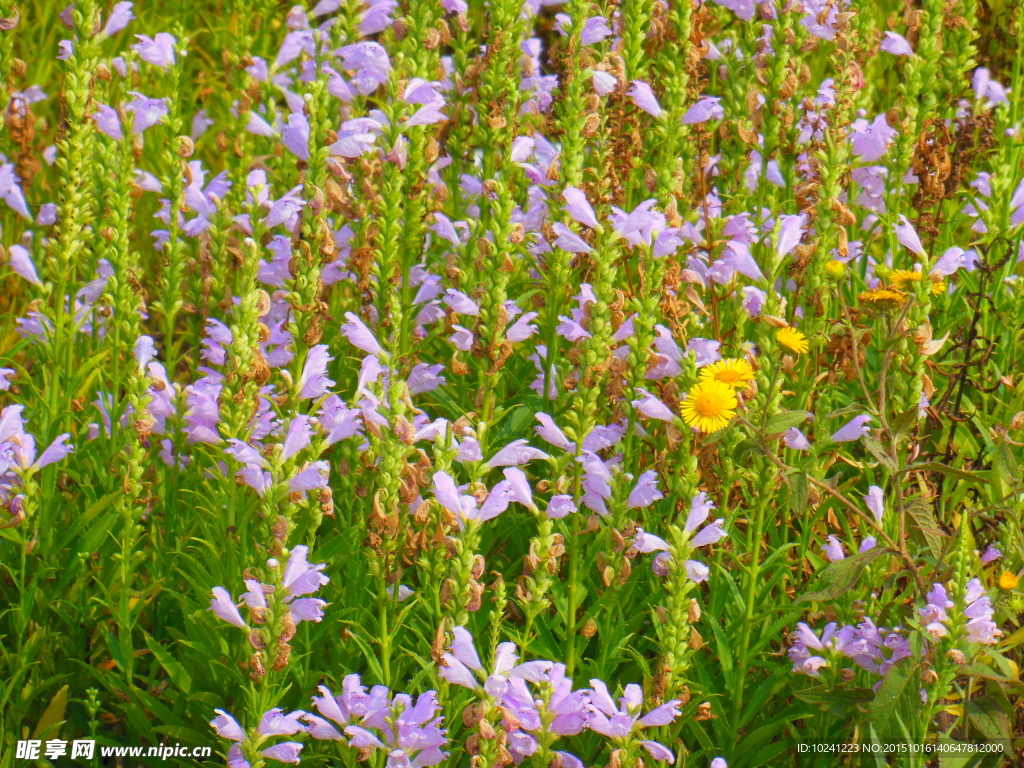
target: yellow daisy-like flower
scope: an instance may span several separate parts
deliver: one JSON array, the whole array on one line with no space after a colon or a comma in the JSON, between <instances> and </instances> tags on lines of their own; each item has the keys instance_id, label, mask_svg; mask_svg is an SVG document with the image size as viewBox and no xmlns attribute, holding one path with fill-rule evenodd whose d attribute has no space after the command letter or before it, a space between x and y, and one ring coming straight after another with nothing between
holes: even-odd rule
<instances>
[{"instance_id":1,"label":"yellow daisy-like flower","mask_svg":"<svg viewBox=\"0 0 1024 768\"><path fill-rule=\"evenodd\" d=\"M753 368L746 359L724 359L716 362L701 369L701 381L710 380L720 382L736 388L743 388L747 382L753 380L754 376Z\"/></svg>"},{"instance_id":2,"label":"yellow daisy-like flower","mask_svg":"<svg viewBox=\"0 0 1024 768\"><path fill-rule=\"evenodd\" d=\"M899 291L906 291L914 284L921 282L925 278L922 272L911 270L898 270L891 273L887 278L890 288ZM942 281L928 276L932 284L930 291L933 295L938 295L942 293L946 290L946 284Z\"/></svg>"},{"instance_id":3,"label":"yellow daisy-like flower","mask_svg":"<svg viewBox=\"0 0 1024 768\"><path fill-rule=\"evenodd\" d=\"M887 276L887 281L891 287L897 290L905 290L912 284L920 282L924 274L915 270L895 270Z\"/></svg>"},{"instance_id":4,"label":"yellow daisy-like flower","mask_svg":"<svg viewBox=\"0 0 1024 768\"><path fill-rule=\"evenodd\" d=\"M999 578L999 585L1001 589L1007 590L1011 590L1015 588L1019 582L1018 577L1012 572L1007 570L1002 573Z\"/></svg>"},{"instance_id":5,"label":"yellow daisy-like flower","mask_svg":"<svg viewBox=\"0 0 1024 768\"><path fill-rule=\"evenodd\" d=\"M686 424L703 432L709 433L724 428L735 414L738 403L733 386L711 379L702 380L690 391L680 407L681 416Z\"/></svg>"},{"instance_id":6,"label":"yellow daisy-like flower","mask_svg":"<svg viewBox=\"0 0 1024 768\"><path fill-rule=\"evenodd\" d=\"M863 303L869 303L881 308L886 309L902 307L907 302L907 295L902 292L882 288L875 289L863 292L858 295L858 299Z\"/></svg>"},{"instance_id":7,"label":"yellow daisy-like flower","mask_svg":"<svg viewBox=\"0 0 1024 768\"><path fill-rule=\"evenodd\" d=\"M809 348L809 344L805 335L798 330L789 326L780 329L776 335L776 340L781 344L797 354L803 354L807 352Z\"/></svg>"}]
</instances>

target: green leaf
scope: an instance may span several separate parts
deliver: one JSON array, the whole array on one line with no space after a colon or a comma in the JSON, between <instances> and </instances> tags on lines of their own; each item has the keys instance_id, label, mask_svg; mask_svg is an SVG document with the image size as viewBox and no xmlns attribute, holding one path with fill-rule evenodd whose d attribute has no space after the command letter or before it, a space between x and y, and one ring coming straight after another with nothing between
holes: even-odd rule
<instances>
[{"instance_id":1,"label":"green leaf","mask_svg":"<svg viewBox=\"0 0 1024 768\"><path fill-rule=\"evenodd\" d=\"M807 703L819 706L823 712L827 712L836 717L845 718L858 706L874 700L875 696L874 692L869 689L856 688L852 689L837 688L827 689L823 686L819 686L809 689L792 692L796 698Z\"/></svg>"},{"instance_id":2,"label":"green leaf","mask_svg":"<svg viewBox=\"0 0 1024 768\"><path fill-rule=\"evenodd\" d=\"M33 739L38 739L43 736L47 735L54 729L58 728L64 721L64 717L68 696L68 685L64 685L55 695L47 707L37 725L33 734Z\"/></svg>"},{"instance_id":3,"label":"green leaf","mask_svg":"<svg viewBox=\"0 0 1024 768\"><path fill-rule=\"evenodd\" d=\"M790 486L790 503L793 510L796 514L801 515L806 511L809 494L807 474L801 471L793 474L788 477L788 481Z\"/></svg>"},{"instance_id":4,"label":"green leaf","mask_svg":"<svg viewBox=\"0 0 1024 768\"><path fill-rule=\"evenodd\" d=\"M867 551L832 563L823 570L816 584L820 589L804 594L794 602L799 603L815 601L822 602L834 599L855 585L862 572L871 562L882 554L889 550L885 547L875 547Z\"/></svg>"},{"instance_id":5,"label":"green leaf","mask_svg":"<svg viewBox=\"0 0 1024 768\"><path fill-rule=\"evenodd\" d=\"M983 696L966 702L965 714L969 727L980 732L987 740L993 742L1007 742L1011 737L1010 721L996 700L990 696Z\"/></svg>"},{"instance_id":6,"label":"green leaf","mask_svg":"<svg viewBox=\"0 0 1024 768\"><path fill-rule=\"evenodd\" d=\"M146 645L177 687L186 695L190 693L192 686L192 678L180 663L172 657L170 653L147 633L144 633Z\"/></svg>"},{"instance_id":7,"label":"green leaf","mask_svg":"<svg viewBox=\"0 0 1024 768\"><path fill-rule=\"evenodd\" d=\"M924 538L934 558L938 559L943 551L944 547L943 539L947 538L948 534L942 530L935 518L931 505L925 499L917 498L910 501L906 507L907 513L913 522L913 528L919 531Z\"/></svg>"},{"instance_id":8,"label":"green leaf","mask_svg":"<svg viewBox=\"0 0 1024 768\"><path fill-rule=\"evenodd\" d=\"M782 433L793 427L795 427L807 420L811 415L808 411L802 410L792 410L776 414L768 418L765 423L762 433L766 435L770 435Z\"/></svg>"},{"instance_id":9,"label":"green leaf","mask_svg":"<svg viewBox=\"0 0 1024 768\"><path fill-rule=\"evenodd\" d=\"M910 472L914 471L933 472L937 472L944 475L979 483L990 483L988 479L976 473L973 473L947 466L938 462L927 462L908 466L905 471Z\"/></svg>"},{"instance_id":10,"label":"green leaf","mask_svg":"<svg viewBox=\"0 0 1024 768\"><path fill-rule=\"evenodd\" d=\"M890 474L894 474L898 471L898 467L879 440L871 435L862 438L863 445Z\"/></svg>"},{"instance_id":11,"label":"green leaf","mask_svg":"<svg viewBox=\"0 0 1024 768\"><path fill-rule=\"evenodd\" d=\"M912 687L912 683L916 680L919 661L914 658L903 658L891 667L885 675L873 701L869 706L869 712L870 718L883 735L888 733L897 715L897 706L905 691Z\"/></svg>"}]
</instances>

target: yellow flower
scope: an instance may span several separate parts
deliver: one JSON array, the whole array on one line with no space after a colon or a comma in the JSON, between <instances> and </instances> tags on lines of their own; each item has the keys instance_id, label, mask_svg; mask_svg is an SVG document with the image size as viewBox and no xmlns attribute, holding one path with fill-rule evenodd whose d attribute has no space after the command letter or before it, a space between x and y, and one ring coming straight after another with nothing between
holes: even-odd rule
<instances>
[{"instance_id":1,"label":"yellow flower","mask_svg":"<svg viewBox=\"0 0 1024 768\"><path fill-rule=\"evenodd\" d=\"M910 284L919 282L922 278L923 274L917 271L904 269L894 271L888 276L887 281L891 287L897 290L904 290L908 288Z\"/></svg>"},{"instance_id":2,"label":"yellow flower","mask_svg":"<svg viewBox=\"0 0 1024 768\"><path fill-rule=\"evenodd\" d=\"M830 260L825 266L825 270L828 275L834 279L839 280L846 276L847 268L843 261L835 260Z\"/></svg>"},{"instance_id":3,"label":"yellow flower","mask_svg":"<svg viewBox=\"0 0 1024 768\"><path fill-rule=\"evenodd\" d=\"M900 291L896 291L883 288L877 288L859 294L858 298L861 302L873 304L880 308L895 308L903 306L906 302L907 298L906 294Z\"/></svg>"},{"instance_id":4,"label":"yellow flower","mask_svg":"<svg viewBox=\"0 0 1024 768\"><path fill-rule=\"evenodd\" d=\"M702 380L690 391L680 407L681 415L686 424L703 432L713 432L725 427L734 415L738 403L733 386L713 379Z\"/></svg>"},{"instance_id":5,"label":"yellow flower","mask_svg":"<svg viewBox=\"0 0 1024 768\"><path fill-rule=\"evenodd\" d=\"M743 388L746 382L753 380L754 376L753 368L746 359L725 359L701 368L701 381L711 380L726 384L736 388Z\"/></svg>"},{"instance_id":6,"label":"yellow flower","mask_svg":"<svg viewBox=\"0 0 1024 768\"><path fill-rule=\"evenodd\" d=\"M944 293L947 289L947 284L943 281L934 281L930 292L934 295L940 295Z\"/></svg>"},{"instance_id":7,"label":"yellow flower","mask_svg":"<svg viewBox=\"0 0 1024 768\"><path fill-rule=\"evenodd\" d=\"M809 344L805 335L797 329L787 326L780 329L776 335L776 340L781 344L797 354L802 354L807 352L809 348Z\"/></svg>"},{"instance_id":8,"label":"yellow flower","mask_svg":"<svg viewBox=\"0 0 1024 768\"><path fill-rule=\"evenodd\" d=\"M1002 573L999 578L999 585L1001 589L1010 590L1014 589L1017 585L1019 580L1015 574L1007 570Z\"/></svg>"}]
</instances>

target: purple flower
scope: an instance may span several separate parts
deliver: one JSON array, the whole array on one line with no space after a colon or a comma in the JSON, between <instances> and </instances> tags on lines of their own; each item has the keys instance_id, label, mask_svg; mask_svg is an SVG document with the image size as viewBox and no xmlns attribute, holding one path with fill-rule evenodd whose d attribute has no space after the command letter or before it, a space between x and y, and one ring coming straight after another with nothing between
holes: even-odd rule
<instances>
[{"instance_id":1,"label":"purple flower","mask_svg":"<svg viewBox=\"0 0 1024 768\"><path fill-rule=\"evenodd\" d=\"M549 518L556 519L561 519L578 510L571 496L563 494L552 496L546 510L546 514Z\"/></svg>"},{"instance_id":2,"label":"purple flower","mask_svg":"<svg viewBox=\"0 0 1024 768\"><path fill-rule=\"evenodd\" d=\"M506 331L506 338L512 342L519 342L524 341L539 331L536 326L529 323L538 316L538 312L526 312L514 322Z\"/></svg>"},{"instance_id":3,"label":"purple flower","mask_svg":"<svg viewBox=\"0 0 1024 768\"><path fill-rule=\"evenodd\" d=\"M866 505L873 515L876 522L881 526L884 512L884 496L882 488L878 486L873 485L869 487L868 494L864 497Z\"/></svg>"},{"instance_id":4,"label":"purple flower","mask_svg":"<svg viewBox=\"0 0 1024 768\"><path fill-rule=\"evenodd\" d=\"M592 207L586 197L585 193L580 189L573 187L567 187L563 192L563 197L567 204L564 208L576 222L594 229L598 229L598 222Z\"/></svg>"},{"instance_id":5,"label":"purple flower","mask_svg":"<svg viewBox=\"0 0 1024 768\"><path fill-rule=\"evenodd\" d=\"M634 731L649 727L666 726L679 716L679 700L672 700L650 711L646 716L640 717L639 711L643 703L642 689L634 683L626 686L617 706L608 691L606 684L598 679L591 679L590 706L587 716L587 727L591 730L607 737L622 745ZM661 744L651 741L640 741L655 760L664 760L674 762L674 755Z\"/></svg>"},{"instance_id":6,"label":"purple flower","mask_svg":"<svg viewBox=\"0 0 1024 768\"><path fill-rule=\"evenodd\" d=\"M581 41L582 45L587 46L592 45L598 42L613 34L612 30L608 24L607 20L601 16L588 18L584 25L581 34Z\"/></svg>"},{"instance_id":7,"label":"purple flower","mask_svg":"<svg viewBox=\"0 0 1024 768\"><path fill-rule=\"evenodd\" d=\"M114 5L102 31L102 35L108 37L113 35L124 29L134 17L132 12L133 2L119 2Z\"/></svg>"},{"instance_id":8,"label":"purple flower","mask_svg":"<svg viewBox=\"0 0 1024 768\"><path fill-rule=\"evenodd\" d=\"M398 4L396 0L374 0L361 15L359 25L359 33L363 36L373 35L383 31L392 23L391 14Z\"/></svg>"},{"instance_id":9,"label":"purple flower","mask_svg":"<svg viewBox=\"0 0 1024 768\"><path fill-rule=\"evenodd\" d=\"M643 508L649 506L655 501L665 497L657 488L657 480L658 476L656 471L648 470L641 475L627 499L626 508L628 509Z\"/></svg>"},{"instance_id":10,"label":"purple flower","mask_svg":"<svg viewBox=\"0 0 1024 768\"><path fill-rule=\"evenodd\" d=\"M926 598L926 605L918 611L922 621L925 625L925 631L935 639L948 635L948 630L944 624L949 618L947 610L954 607L954 602L950 600L943 585L935 583Z\"/></svg>"},{"instance_id":11,"label":"purple flower","mask_svg":"<svg viewBox=\"0 0 1024 768\"><path fill-rule=\"evenodd\" d=\"M8 251L9 257L9 265L14 272L29 282L40 287L43 285L38 275L31 255L27 249L20 245L16 244L10 246Z\"/></svg>"},{"instance_id":12,"label":"purple flower","mask_svg":"<svg viewBox=\"0 0 1024 768\"><path fill-rule=\"evenodd\" d=\"M608 513L605 501L612 496L610 481L611 475L608 465L595 454L585 450L577 460L584 467L584 477L582 483L584 494L581 502L591 510L605 517Z\"/></svg>"},{"instance_id":13,"label":"purple flower","mask_svg":"<svg viewBox=\"0 0 1024 768\"><path fill-rule=\"evenodd\" d=\"M627 96L633 99L636 106L656 118L661 116L662 110L650 86L642 80L633 80L631 89L627 92Z\"/></svg>"},{"instance_id":14,"label":"purple flower","mask_svg":"<svg viewBox=\"0 0 1024 768\"><path fill-rule=\"evenodd\" d=\"M342 68L348 71L356 70L352 80L360 94L368 95L374 92L380 85L388 80L390 68L390 60L383 46L375 42L364 41L346 46L334 52L343 59Z\"/></svg>"},{"instance_id":15,"label":"purple flower","mask_svg":"<svg viewBox=\"0 0 1024 768\"><path fill-rule=\"evenodd\" d=\"M329 582L329 578L320 572L326 567L326 563L310 564L307 559L309 548L304 545L293 547L282 578L282 586L293 596L299 596L313 593Z\"/></svg>"},{"instance_id":16,"label":"purple flower","mask_svg":"<svg viewBox=\"0 0 1024 768\"><path fill-rule=\"evenodd\" d=\"M721 360L722 356L719 352L721 345L719 341L700 338L691 338L688 342L686 348L688 352L693 352L695 356L695 363L698 368L706 366Z\"/></svg>"},{"instance_id":17,"label":"purple flower","mask_svg":"<svg viewBox=\"0 0 1024 768\"><path fill-rule=\"evenodd\" d=\"M645 416L651 418L667 422L675 421L676 415L658 398L646 390L641 388L634 389L641 397L641 399L632 401L632 406Z\"/></svg>"},{"instance_id":18,"label":"purple flower","mask_svg":"<svg viewBox=\"0 0 1024 768\"><path fill-rule=\"evenodd\" d=\"M301 471L289 480L288 486L290 491L295 492L312 490L326 486L329 472L329 463L326 461L316 461Z\"/></svg>"},{"instance_id":19,"label":"purple flower","mask_svg":"<svg viewBox=\"0 0 1024 768\"><path fill-rule=\"evenodd\" d=\"M219 618L239 628L247 628L247 625L227 590L220 586L212 588L213 597L209 610L214 612ZM228 738L232 738L222 733L220 734Z\"/></svg>"},{"instance_id":20,"label":"purple flower","mask_svg":"<svg viewBox=\"0 0 1024 768\"><path fill-rule=\"evenodd\" d=\"M953 274L961 268L966 266L966 252L961 248L955 246L946 250L932 268L930 274L931 276L942 278Z\"/></svg>"},{"instance_id":21,"label":"purple flower","mask_svg":"<svg viewBox=\"0 0 1024 768\"><path fill-rule=\"evenodd\" d=\"M528 445L526 439L521 439L512 442L497 452L487 463L488 467L493 468L522 465L536 459L550 459L548 455L539 450Z\"/></svg>"},{"instance_id":22,"label":"purple flower","mask_svg":"<svg viewBox=\"0 0 1024 768\"><path fill-rule=\"evenodd\" d=\"M779 256L784 256L790 253L799 243L803 235L803 228L807 222L807 218L805 214L785 216L780 217L781 224L778 237L776 244L776 251Z\"/></svg>"},{"instance_id":23,"label":"purple flower","mask_svg":"<svg viewBox=\"0 0 1024 768\"><path fill-rule=\"evenodd\" d=\"M511 502L516 502L533 509L537 509L533 503L531 489L524 473L516 467L505 468L504 474L506 479L496 484L482 504L477 515L477 519L482 522L492 519L506 510Z\"/></svg>"},{"instance_id":24,"label":"purple flower","mask_svg":"<svg viewBox=\"0 0 1024 768\"><path fill-rule=\"evenodd\" d=\"M826 557L831 562L836 562L845 558L845 554L842 545L834 535L827 536L827 543L823 545L822 550Z\"/></svg>"},{"instance_id":25,"label":"purple flower","mask_svg":"<svg viewBox=\"0 0 1024 768\"><path fill-rule=\"evenodd\" d=\"M682 119L682 123L687 125L703 123L713 119L718 120L724 116L724 111L720 104L720 97L702 97L685 113Z\"/></svg>"},{"instance_id":26,"label":"purple flower","mask_svg":"<svg viewBox=\"0 0 1024 768\"><path fill-rule=\"evenodd\" d=\"M140 58L147 62L165 69L175 64L175 49L176 41L174 37L167 33L158 33L153 39L145 35L135 35L140 42L129 47L137 52Z\"/></svg>"},{"instance_id":27,"label":"purple flower","mask_svg":"<svg viewBox=\"0 0 1024 768\"><path fill-rule=\"evenodd\" d=\"M96 104L96 110L92 116L97 126L98 130L109 137L116 140L121 140L124 138L120 123L119 117L114 109L106 105L100 104Z\"/></svg>"},{"instance_id":28,"label":"purple flower","mask_svg":"<svg viewBox=\"0 0 1024 768\"><path fill-rule=\"evenodd\" d=\"M298 721L305 713L300 710L285 715L281 708L273 708L263 715L257 729L258 734L264 736L293 735L306 729Z\"/></svg>"},{"instance_id":29,"label":"purple flower","mask_svg":"<svg viewBox=\"0 0 1024 768\"><path fill-rule=\"evenodd\" d=\"M797 427L793 427L788 429L783 438L784 444L791 449L804 451L809 450L811 446L807 439Z\"/></svg>"},{"instance_id":30,"label":"purple flower","mask_svg":"<svg viewBox=\"0 0 1024 768\"><path fill-rule=\"evenodd\" d=\"M245 734L242 728L233 717L223 710L219 709L214 709L219 716L209 723L217 732L220 737L234 741L241 741L245 739Z\"/></svg>"},{"instance_id":31,"label":"purple flower","mask_svg":"<svg viewBox=\"0 0 1024 768\"><path fill-rule=\"evenodd\" d=\"M552 230L557 235L553 245L569 253L592 253L593 249L578 235L574 233L563 224L559 222L552 225Z\"/></svg>"},{"instance_id":32,"label":"purple flower","mask_svg":"<svg viewBox=\"0 0 1024 768\"><path fill-rule=\"evenodd\" d=\"M995 644L1002 633L992 620L994 612L990 599L986 593L979 579L975 578L968 582L965 592L965 603L964 616L968 619L966 641L970 643L988 644Z\"/></svg>"},{"instance_id":33,"label":"purple flower","mask_svg":"<svg viewBox=\"0 0 1024 768\"><path fill-rule=\"evenodd\" d=\"M454 311L459 314L471 316L479 316L480 310L479 305L463 293L454 289L448 289L443 300Z\"/></svg>"},{"instance_id":34,"label":"purple flower","mask_svg":"<svg viewBox=\"0 0 1024 768\"><path fill-rule=\"evenodd\" d=\"M261 752L263 756L280 762L297 764L301 761L299 755L304 746L301 742L281 742L266 749Z\"/></svg>"},{"instance_id":35,"label":"purple flower","mask_svg":"<svg viewBox=\"0 0 1024 768\"><path fill-rule=\"evenodd\" d=\"M133 133L140 134L160 121L168 112L166 101L162 99L150 99L138 93L130 92L135 98L125 106L125 111L134 113Z\"/></svg>"},{"instance_id":36,"label":"purple flower","mask_svg":"<svg viewBox=\"0 0 1024 768\"><path fill-rule=\"evenodd\" d=\"M321 344L315 346L308 352L301 376L297 384L300 400L316 399L324 395L335 382L329 379L326 374L327 365L333 359L328 353L328 345Z\"/></svg>"},{"instance_id":37,"label":"purple flower","mask_svg":"<svg viewBox=\"0 0 1024 768\"><path fill-rule=\"evenodd\" d=\"M873 418L869 415L860 415L855 417L831 436L831 439L835 442L848 442L858 440L862 437L870 433L870 429L866 424Z\"/></svg>"},{"instance_id":38,"label":"purple flower","mask_svg":"<svg viewBox=\"0 0 1024 768\"><path fill-rule=\"evenodd\" d=\"M902 36L894 32L888 31L884 31L885 38L880 46L880 50L896 56L913 56L913 51L909 42Z\"/></svg>"},{"instance_id":39,"label":"purple flower","mask_svg":"<svg viewBox=\"0 0 1024 768\"><path fill-rule=\"evenodd\" d=\"M440 364L431 365L424 363L420 363L412 368L408 377L407 384L411 395L419 394L432 391L445 384L446 380L441 374L444 370L444 366Z\"/></svg>"},{"instance_id":40,"label":"purple flower","mask_svg":"<svg viewBox=\"0 0 1024 768\"><path fill-rule=\"evenodd\" d=\"M874 162L880 159L885 153L890 142L896 136L896 130L888 126L885 119L885 114L879 114L871 124L862 118L857 120L851 125L852 130L851 139L853 153L865 162Z\"/></svg>"},{"instance_id":41,"label":"purple flower","mask_svg":"<svg viewBox=\"0 0 1024 768\"><path fill-rule=\"evenodd\" d=\"M310 126L307 118L302 113L294 112L289 115L287 123L281 133L282 143L286 148L300 159L305 161L309 159Z\"/></svg>"},{"instance_id":42,"label":"purple flower","mask_svg":"<svg viewBox=\"0 0 1024 768\"><path fill-rule=\"evenodd\" d=\"M744 286L742 289L742 300L741 304L744 309L753 318L759 315L767 299L766 292L753 286Z\"/></svg>"},{"instance_id":43,"label":"purple flower","mask_svg":"<svg viewBox=\"0 0 1024 768\"><path fill-rule=\"evenodd\" d=\"M433 474L433 487L435 498L440 505L457 516L460 522L469 519L473 519L477 516L476 499L471 495L462 495L456 486L452 477L444 471Z\"/></svg>"},{"instance_id":44,"label":"purple flower","mask_svg":"<svg viewBox=\"0 0 1024 768\"><path fill-rule=\"evenodd\" d=\"M346 312L345 316L349 323L341 326L341 332L354 346L379 358L387 358L388 354L380 345L368 327L353 312Z\"/></svg>"},{"instance_id":45,"label":"purple flower","mask_svg":"<svg viewBox=\"0 0 1024 768\"><path fill-rule=\"evenodd\" d=\"M899 215L899 223L895 227L895 231L899 242L916 255L922 256L926 255L925 250L914 227L908 220L905 215Z\"/></svg>"},{"instance_id":46,"label":"purple flower","mask_svg":"<svg viewBox=\"0 0 1024 768\"><path fill-rule=\"evenodd\" d=\"M616 87L618 82L615 77L606 71L598 70L592 70L591 75L591 79L594 89L598 95L604 96L613 91Z\"/></svg>"},{"instance_id":47,"label":"purple flower","mask_svg":"<svg viewBox=\"0 0 1024 768\"><path fill-rule=\"evenodd\" d=\"M728 283L733 277L733 272L737 272L753 280L764 280L764 276L753 257L747 244L735 239L728 242L722 257L716 261L708 271L708 275L716 282L720 284Z\"/></svg>"},{"instance_id":48,"label":"purple flower","mask_svg":"<svg viewBox=\"0 0 1024 768\"><path fill-rule=\"evenodd\" d=\"M1001 557L1002 555L1001 551L993 545L990 544L981 556L981 561L982 565L988 565Z\"/></svg>"},{"instance_id":49,"label":"purple flower","mask_svg":"<svg viewBox=\"0 0 1024 768\"><path fill-rule=\"evenodd\" d=\"M575 452L575 443L569 440L559 428L548 414L539 411L535 416L537 420L541 423L541 426L535 428L536 434L550 444L554 446L570 452Z\"/></svg>"}]
</instances>

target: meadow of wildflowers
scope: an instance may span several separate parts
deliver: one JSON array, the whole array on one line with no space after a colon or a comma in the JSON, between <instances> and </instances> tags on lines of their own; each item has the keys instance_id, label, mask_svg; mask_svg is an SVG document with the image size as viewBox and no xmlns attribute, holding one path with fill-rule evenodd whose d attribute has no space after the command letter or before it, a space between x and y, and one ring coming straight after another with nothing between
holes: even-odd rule
<instances>
[{"instance_id":1,"label":"meadow of wildflowers","mask_svg":"<svg viewBox=\"0 0 1024 768\"><path fill-rule=\"evenodd\" d=\"M879 765L1024 766L1024 475L1024 2L863 0L324 0L302 7L268 0L0 1L0 767L76 764L60 743L210 746L213 756L175 764L262 768L280 763L410 768ZM808 754L810 744L847 746L846 753Z\"/></svg>"}]
</instances>

